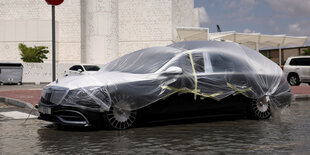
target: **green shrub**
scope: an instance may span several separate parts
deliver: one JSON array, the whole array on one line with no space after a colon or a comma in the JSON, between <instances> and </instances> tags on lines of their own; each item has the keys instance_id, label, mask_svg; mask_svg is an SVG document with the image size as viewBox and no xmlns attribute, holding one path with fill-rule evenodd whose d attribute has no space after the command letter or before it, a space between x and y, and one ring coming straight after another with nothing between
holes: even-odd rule
<instances>
[{"instance_id":1,"label":"green shrub","mask_svg":"<svg viewBox=\"0 0 310 155\"><path fill-rule=\"evenodd\" d=\"M305 49L303 51L305 52L301 55L310 55L310 48Z\"/></svg>"},{"instance_id":2,"label":"green shrub","mask_svg":"<svg viewBox=\"0 0 310 155\"><path fill-rule=\"evenodd\" d=\"M42 63L43 61L43 59L47 59L46 53L47 55L49 52L48 47L44 46L40 46L28 47L24 44L20 43L18 46L20 51L21 58L23 61L24 62L37 62Z\"/></svg>"}]
</instances>

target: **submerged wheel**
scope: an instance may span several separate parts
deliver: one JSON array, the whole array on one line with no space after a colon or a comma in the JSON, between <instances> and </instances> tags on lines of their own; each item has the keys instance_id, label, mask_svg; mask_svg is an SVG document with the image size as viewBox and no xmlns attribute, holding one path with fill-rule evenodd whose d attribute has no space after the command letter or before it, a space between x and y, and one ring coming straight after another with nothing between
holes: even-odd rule
<instances>
[{"instance_id":1,"label":"submerged wheel","mask_svg":"<svg viewBox=\"0 0 310 155\"><path fill-rule=\"evenodd\" d=\"M123 110L119 108L113 107L112 106L108 112L105 112L104 117L107 124L109 128L113 129L117 129L119 130L123 129L127 129L131 127L136 123L137 117L137 111L129 111Z\"/></svg>"},{"instance_id":2,"label":"submerged wheel","mask_svg":"<svg viewBox=\"0 0 310 155\"><path fill-rule=\"evenodd\" d=\"M296 86L300 85L300 80L297 74L290 74L288 77L288 83L292 86Z\"/></svg>"},{"instance_id":3,"label":"submerged wheel","mask_svg":"<svg viewBox=\"0 0 310 155\"><path fill-rule=\"evenodd\" d=\"M253 100L250 107L250 113L252 118L259 119L268 119L271 115L270 104L270 100L269 96L265 96L261 98L256 100Z\"/></svg>"}]
</instances>

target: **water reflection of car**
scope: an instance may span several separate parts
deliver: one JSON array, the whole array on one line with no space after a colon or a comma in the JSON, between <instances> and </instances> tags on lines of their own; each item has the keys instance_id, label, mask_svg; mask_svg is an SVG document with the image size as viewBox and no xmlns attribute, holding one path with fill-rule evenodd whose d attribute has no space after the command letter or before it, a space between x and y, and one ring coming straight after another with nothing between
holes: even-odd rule
<instances>
[{"instance_id":1,"label":"water reflection of car","mask_svg":"<svg viewBox=\"0 0 310 155\"><path fill-rule=\"evenodd\" d=\"M71 76L82 75L93 74L100 70L100 67L96 65L80 64L82 65L75 65L71 67L70 67L68 71L65 71L65 76Z\"/></svg>"},{"instance_id":2,"label":"water reflection of car","mask_svg":"<svg viewBox=\"0 0 310 155\"><path fill-rule=\"evenodd\" d=\"M65 77L44 87L39 105L40 119L66 125L88 126L102 124L113 129L125 129L133 126L137 123L154 122L211 117L244 115L258 119L268 119L271 115L271 107L280 108L290 105L292 93L280 67L256 51L235 43L211 41L188 41L176 43L166 47L155 47L143 49L123 56L107 64L96 74L80 76Z\"/></svg>"}]
</instances>

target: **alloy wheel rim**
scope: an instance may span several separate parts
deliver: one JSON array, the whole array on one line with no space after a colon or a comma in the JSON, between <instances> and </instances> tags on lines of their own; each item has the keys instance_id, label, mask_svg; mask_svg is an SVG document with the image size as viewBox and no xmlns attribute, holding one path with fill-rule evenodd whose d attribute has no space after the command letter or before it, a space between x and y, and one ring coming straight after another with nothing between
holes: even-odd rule
<instances>
[{"instance_id":1,"label":"alloy wheel rim","mask_svg":"<svg viewBox=\"0 0 310 155\"><path fill-rule=\"evenodd\" d=\"M255 101L254 100L254 104L252 104L255 115L260 118L267 118L271 113L269 109L270 109L270 100L269 96L265 96L261 98Z\"/></svg>"},{"instance_id":2,"label":"alloy wheel rim","mask_svg":"<svg viewBox=\"0 0 310 155\"><path fill-rule=\"evenodd\" d=\"M117 129L125 129L131 127L135 121L137 116L137 112L135 111L129 111L123 110L119 108L112 107L111 106L110 111L107 112L107 116L108 120L109 121L111 126Z\"/></svg>"},{"instance_id":3,"label":"alloy wheel rim","mask_svg":"<svg viewBox=\"0 0 310 155\"><path fill-rule=\"evenodd\" d=\"M290 82L292 85L296 85L297 81L297 78L293 76L291 77L290 78Z\"/></svg>"}]
</instances>

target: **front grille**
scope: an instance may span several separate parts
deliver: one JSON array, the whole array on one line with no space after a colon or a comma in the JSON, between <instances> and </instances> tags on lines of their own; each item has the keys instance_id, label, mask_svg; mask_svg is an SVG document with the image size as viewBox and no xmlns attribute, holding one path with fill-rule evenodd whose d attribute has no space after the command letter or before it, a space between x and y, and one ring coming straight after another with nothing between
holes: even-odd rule
<instances>
[{"instance_id":1,"label":"front grille","mask_svg":"<svg viewBox=\"0 0 310 155\"><path fill-rule=\"evenodd\" d=\"M50 99L49 101L50 97L49 99L45 99L44 97L41 97L40 102L45 104L48 105L53 105L55 103L50 102Z\"/></svg>"},{"instance_id":2,"label":"front grille","mask_svg":"<svg viewBox=\"0 0 310 155\"><path fill-rule=\"evenodd\" d=\"M51 92L47 92L45 95L45 97L46 101L50 102L51 97L52 93Z\"/></svg>"},{"instance_id":3,"label":"front grille","mask_svg":"<svg viewBox=\"0 0 310 155\"><path fill-rule=\"evenodd\" d=\"M68 91L68 88L52 86L53 87L47 87L43 89L42 95L40 101L43 103L48 105L53 104L58 104L56 105L60 104L60 103L66 95Z\"/></svg>"}]
</instances>

